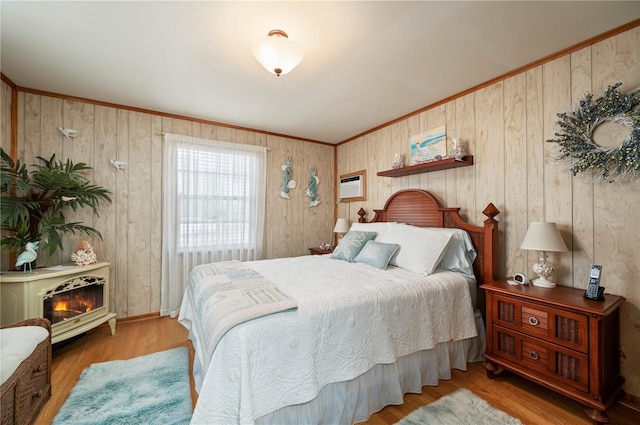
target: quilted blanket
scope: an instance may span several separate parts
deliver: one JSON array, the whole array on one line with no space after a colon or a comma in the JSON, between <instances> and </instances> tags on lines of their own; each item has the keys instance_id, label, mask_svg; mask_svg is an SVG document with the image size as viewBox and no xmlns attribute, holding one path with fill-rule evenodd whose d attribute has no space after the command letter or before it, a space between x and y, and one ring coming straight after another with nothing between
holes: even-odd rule
<instances>
[{"instance_id":1,"label":"quilted blanket","mask_svg":"<svg viewBox=\"0 0 640 425\"><path fill-rule=\"evenodd\" d=\"M204 351L203 355L207 366L220 339L232 328L243 322L267 315L298 308L296 301L280 291L276 286L257 272L238 261L228 261L202 265L194 268L191 273L187 293L197 315L207 319L198 323Z\"/></svg>"},{"instance_id":2,"label":"quilted blanket","mask_svg":"<svg viewBox=\"0 0 640 425\"><path fill-rule=\"evenodd\" d=\"M219 341L211 357L209 351L210 342L203 343L212 321L186 292L178 320L188 329L195 348L194 379L199 395L191 425L253 424L257 418L284 407L304 403L315 398L321 388L331 383L348 381L363 374L377 364L392 364L400 357L422 350L431 349L440 343L471 338L477 335L468 281L458 273L440 272L426 276L395 267L383 271L363 264L330 259L326 256L303 256L291 258L256 261L244 263L296 300L299 308L244 322L230 329Z\"/></svg>"}]
</instances>

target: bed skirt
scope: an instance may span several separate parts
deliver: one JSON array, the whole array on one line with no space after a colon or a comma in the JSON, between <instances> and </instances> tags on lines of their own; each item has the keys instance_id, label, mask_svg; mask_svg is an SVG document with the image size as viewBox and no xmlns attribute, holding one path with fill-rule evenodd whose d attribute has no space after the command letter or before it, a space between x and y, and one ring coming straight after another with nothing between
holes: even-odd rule
<instances>
[{"instance_id":1,"label":"bed skirt","mask_svg":"<svg viewBox=\"0 0 640 425\"><path fill-rule=\"evenodd\" d=\"M451 369L466 370L468 361L481 361L486 345L486 336L484 324L480 312L476 310L475 319L478 337L452 342L441 343L431 350L426 350L402 357L395 363L377 365L354 380L326 385L313 400L302 404L285 407L257 419L255 424L352 424L366 420L387 405L403 405L403 395L409 393L421 393L423 386L437 386L440 380L451 379Z\"/></svg>"}]
</instances>

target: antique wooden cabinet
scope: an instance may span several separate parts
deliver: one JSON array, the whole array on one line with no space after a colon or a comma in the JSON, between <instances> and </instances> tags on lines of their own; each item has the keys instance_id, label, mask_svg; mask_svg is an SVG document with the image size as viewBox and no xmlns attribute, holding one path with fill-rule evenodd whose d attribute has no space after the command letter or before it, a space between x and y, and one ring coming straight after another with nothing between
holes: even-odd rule
<instances>
[{"instance_id":1,"label":"antique wooden cabinet","mask_svg":"<svg viewBox=\"0 0 640 425\"><path fill-rule=\"evenodd\" d=\"M560 286L553 288L542 288L531 285L511 285L504 280L482 285L486 295L487 345L485 365L489 379L502 368L509 370L587 406L586 413L595 423L609 423L605 410L616 400L625 379L620 376L619 345L619 307L626 301L623 297L607 294L601 303L583 298L584 290Z\"/></svg>"}]
</instances>

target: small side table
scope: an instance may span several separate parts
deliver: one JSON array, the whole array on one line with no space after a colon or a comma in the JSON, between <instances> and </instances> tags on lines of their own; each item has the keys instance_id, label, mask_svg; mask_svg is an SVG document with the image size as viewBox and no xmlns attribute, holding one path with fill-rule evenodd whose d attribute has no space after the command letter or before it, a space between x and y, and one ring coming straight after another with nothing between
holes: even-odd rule
<instances>
[{"instance_id":1,"label":"small side table","mask_svg":"<svg viewBox=\"0 0 640 425\"><path fill-rule=\"evenodd\" d=\"M329 254L333 252L333 248L329 249L326 249L318 247L313 247L309 248L311 255L320 255Z\"/></svg>"},{"instance_id":2,"label":"small side table","mask_svg":"<svg viewBox=\"0 0 640 425\"><path fill-rule=\"evenodd\" d=\"M487 343L484 366L490 379L502 368L508 370L570 398L586 406L585 413L596 425L610 422L605 410L612 405L622 390L624 379L620 374L619 329L620 306L626 301L624 297L606 294L603 302L584 299L584 289L559 286L552 288L543 288L532 285L509 285L506 279L482 285L486 295Z\"/></svg>"}]
</instances>

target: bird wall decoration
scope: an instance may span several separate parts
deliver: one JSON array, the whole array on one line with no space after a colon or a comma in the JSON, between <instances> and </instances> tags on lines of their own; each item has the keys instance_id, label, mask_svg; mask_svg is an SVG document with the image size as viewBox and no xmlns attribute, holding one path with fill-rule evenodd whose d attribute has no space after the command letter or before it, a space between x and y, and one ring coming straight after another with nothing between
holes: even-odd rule
<instances>
[{"instance_id":1,"label":"bird wall decoration","mask_svg":"<svg viewBox=\"0 0 640 425\"><path fill-rule=\"evenodd\" d=\"M125 170L127 166L127 163L125 162L111 159L110 162L111 165L117 170Z\"/></svg>"},{"instance_id":2,"label":"bird wall decoration","mask_svg":"<svg viewBox=\"0 0 640 425\"><path fill-rule=\"evenodd\" d=\"M77 130L69 128L58 127L58 132L65 137L70 140L78 136L80 134Z\"/></svg>"},{"instance_id":3,"label":"bird wall decoration","mask_svg":"<svg viewBox=\"0 0 640 425\"><path fill-rule=\"evenodd\" d=\"M21 252L18 257L15 266L18 267L23 266L23 270L26 275L26 265L28 264L29 269L29 273L33 273L31 263L36 260L37 256L37 251L39 242L38 241L34 242L28 242L25 247L25 251Z\"/></svg>"}]
</instances>

